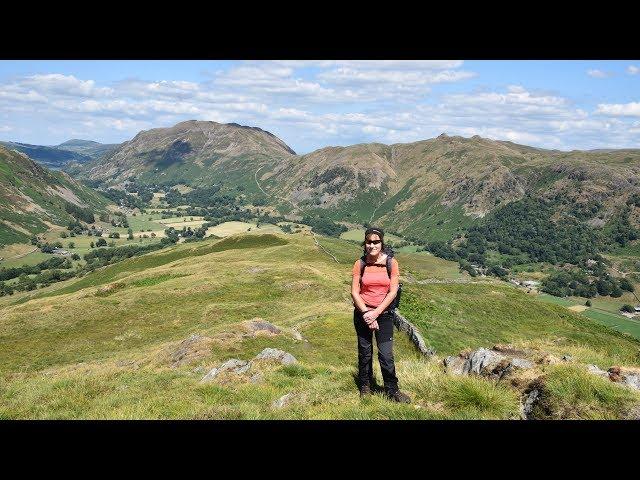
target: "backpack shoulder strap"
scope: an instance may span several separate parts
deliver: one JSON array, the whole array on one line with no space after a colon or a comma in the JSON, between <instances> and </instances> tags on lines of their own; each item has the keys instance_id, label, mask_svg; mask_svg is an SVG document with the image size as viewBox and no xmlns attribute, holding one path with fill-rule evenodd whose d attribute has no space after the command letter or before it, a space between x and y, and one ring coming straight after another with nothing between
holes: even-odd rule
<instances>
[{"instance_id":1,"label":"backpack shoulder strap","mask_svg":"<svg viewBox=\"0 0 640 480\"><path fill-rule=\"evenodd\" d=\"M389 278L391 278L391 274L392 264L391 264L393 256L387 255L386 262L386 267Z\"/></svg>"},{"instance_id":2,"label":"backpack shoulder strap","mask_svg":"<svg viewBox=\"0 0 640 480\"><path fill-rule=\"evenodd\" d=\"M361 257L360 260L360 284L362 284L362 278L366 264L364 257Z\"/></svg>"}]
</instances>

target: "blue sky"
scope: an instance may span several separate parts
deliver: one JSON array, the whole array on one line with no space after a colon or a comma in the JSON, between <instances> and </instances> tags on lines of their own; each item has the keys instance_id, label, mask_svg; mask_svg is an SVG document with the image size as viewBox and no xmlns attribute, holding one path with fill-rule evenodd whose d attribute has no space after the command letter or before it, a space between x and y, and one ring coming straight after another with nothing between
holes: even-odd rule
<instances>
[{"instance_id":1,"label":"blue sky","mask_svg":"<svg viewBox=\"0 0 640 480\"><path fill-rule=\"evenodd\" d=\"M390 144L428 139L443 133L468 137L474 135L551 149L640 148L640 60L616 61L377 61L0 61L0 139L52 146L72 138L91 139L107 144L129 140L141 130L170 126L183 120L195 119L258 126L278 136L300 154L327 146L374 142Z\"/></svg>"}]
</instances>

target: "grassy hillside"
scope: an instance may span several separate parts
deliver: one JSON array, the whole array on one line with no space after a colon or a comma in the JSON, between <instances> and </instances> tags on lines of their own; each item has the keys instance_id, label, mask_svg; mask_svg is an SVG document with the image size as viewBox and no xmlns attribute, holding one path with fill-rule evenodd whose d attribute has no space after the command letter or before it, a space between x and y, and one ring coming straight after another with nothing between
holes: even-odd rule
<instances>
[{"instance_id":1,"label":"grassy hillside","mask_svg":"<svg viewBox=\"0 0 640 480\"><path fill-rule=\"evenodd\" d=\"M97 213L105 209L109 201L93 190L84 186L64 173L57 171L51 171L37 164L26 155L0 147L0 244L28 243L31 236L47 231L51 225L66 225L75 218L69 212L68 207L88 208Z\"/></svg>"},{"instance_id":2,"label":"grassy hillside","mask_svg":"<svg viewBox=\"0 0 640 480\"><path fill-rule=\"evenodd\" d=\"M405 288L401 311L419 327L428 343L436 347L439 356L429 361L420 357L405 335L396 333L395 353L401 386L415 399L412 405L395 405L378 395L360 401L355 384L356 353L349 288L351 266L360 253L359 247L343 240L319 237L321 244L339 260L339 264L317 247L310 235L247 233L194 244L183 244L106 267L79 279L73 279L38 291L0 298L0 418L518 418L520 394L506 384L475 377L454 377L444 374L438 360L465 347L490 346L496 342L508 342L575 356L579 361L594 362L604 368L613 364L640 365L638 341L609 330L559 306L540 303L513 288L497 282L419 284L415 281L465 282L467 277L453 273L456 265L424 254L401 253L399 257ZM265 362L252 367L253 382L242 376L227 375L212 383L199 383L206 372L232 357L247 361L268 346L292 353L300 363L286 366ZM556 388L559 408L566 404L565 378L582 381L599 392L614 388L611 400L625 408L640 398L620 387L582 377L581 370L549 365L550 388ZM172 368L175 351L194 333L208 338L193 362ZM622 415L609 404L595 399L572 415L606 418ZM248 335L243 323L257 316L279 327L283 333ZM272 402L291 392L291 402L283 408L273 407ZM296 339L295 330L307 341Z\"/></svg>"}]
</instances>

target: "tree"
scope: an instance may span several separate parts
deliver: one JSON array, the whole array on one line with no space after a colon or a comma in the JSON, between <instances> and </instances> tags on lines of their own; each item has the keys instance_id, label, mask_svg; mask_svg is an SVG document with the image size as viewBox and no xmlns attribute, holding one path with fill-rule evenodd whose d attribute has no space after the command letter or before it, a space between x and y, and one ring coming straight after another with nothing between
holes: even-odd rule
<instances>
[{"instance_id":1,"label":"tree","mask_svg":"<svg viewBox=\"0 0 640 480\"><path fill-rule=\"evenodd\" d=\"M634 287L632 283L626 278L620 278L619 283L621 289L629 292L633 292L634 291Z\"/></svg>"},{"instance_id":2,"label":"tree","mask_svg":"<svg viewBox=\"0 0 640 480\"><path fill-rule=\"evenodd\" d=\"M633 306L628 304L624 304L621 308L620 310L624 312L630 313L634 313L635 311L634 307Z\"/></svg>"},{"instance_id":3,"label":"tree","mask_svg":"<svg viewBox=\"0 0 640 480\"><path fill-rule=\"evenodd\" d=\"M94 241L90 242L90 248L94 248L95 246L94 242L92 242Z\"/></svg>"},{"instance_id":4,"label":"tree","mask_svg":"<svg viewBox=\"0 0 640 480\"><path fill-rule=\"evenodd\" d=\"M105 239L103 238L99 238L96 244L97 247L106 246L107 246L107 243Z\"/></svg>"},{"instance_id":5,"label":"tree","mask_svg":"<svg viewBox=\"0 0 640 480\"><path fill-rule=\"evenodd\" d=\"M75 248L75 243L73 242L69 242L68 244L68 248L71 249Z\"/></svg>"},{"instance_id":6,"label":"tree","mask_svg":"<svg viewBox=\"0 0 640 480\"><path fill-rule=\"evenodd\" d=\"M585 302L585 306L590 307L592 306L592 304L590 300L588 300Z\"/></svg>"}]
</instances>

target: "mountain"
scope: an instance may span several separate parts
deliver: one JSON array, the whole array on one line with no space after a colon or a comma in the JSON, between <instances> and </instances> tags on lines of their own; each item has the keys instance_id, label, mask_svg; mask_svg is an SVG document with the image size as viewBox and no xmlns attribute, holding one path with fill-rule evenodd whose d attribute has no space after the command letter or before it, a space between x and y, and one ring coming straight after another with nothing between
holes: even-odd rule
<instances>
[{"instance_id":1,"label":"mountain","mask_svg":"<svg viewBox=\"0 0 640 480\"><path fill-rule=\"evenodd\" d=\"M475 136L470 138L442 134L436 138L412 143L387 145L379 143L323 148L305 155L297 155L280 139L259 128L199 121L187 121L171 127L143 131L111 153L82 166L80 176L114 185L135 177L136 183L173 185L181 183L197 188L213 184L223 184L222 194L241 189L249 201L275 205L282 213L300 216L305 214L320 215L354 224L374 222L403 235L432 240L448 240L502 206L530 195L557 202L557 216L576 215L591 226L600 227L608 223L632 195L640 192L640 150L559 151L536 148L505 141L496 141ZM640 211L633 210L630 221L640 226Z\"/></svg>"},{"instance_id":2,"label":"mountain","mask_svg":"<svg viewBox=\"0 0 640 480\"><path fill-rule=\"evenodd\" d=\"M578 212L593 226L602 226L615 215L630 196L640 191L640 150L621 150L598 152L545 150L502 141L495 141L475 136L471 138L441 135L437 138L408 144L363 144L346 147L327 147L299 157L293 157L261 171L258 180L266 192L299 209L326 215L336 220L346 220L354 223L375 222L401 234L445 240L498 208L528 195L560 201L559 215ZM636 213L633 219L639 225L640 216Z\"/></svg>"},{"instance_id":3,"label":"mountain","mask_svg":"<svg viewBox=\"0 0 640 480\"><path fill-rule=\"evenodd\" d=\"M80 209L89 208L96 212L104 208L108 201L92 190L84 186L64 172L51 171L35 162L26 155L0 146L0 244L27 242L32 235L47 231L51 224L64 225L75 218L68 212L76 207Z\"/></svg>"},{"instance_id":4,"label":"mountain","mask_svg":"<svg viewBox=\"0 0 640 480\"><path fill-rule=\"evenodd\" d=\"M159 128L141 132L111 153L85 166L81 175L91 180L100 180L112 185L120 183L134 176L138 183L178 184L183 183L193 186L211 185L223 181L228 184L249 186L257 191L253 174L261 167L268 168L296 154L288 146L274 135L259 128L243 126L234 123L226 124L196 120L183 122L169 128Z\"/></svg>"},{"instance_id":5,"label":"mountain","mask_svg":"<svg viewBox=\"0 0 640 480\"><path fill-rule=\"evenodd\" d=\"M83 140L70 140L56 146L48 146L34 145L15 142L0 142L1 145L9 149L16 150L24 153L34 160L50 169L64 169L68 166L73 166L76 168L81 165L91 161L118 146L117 144L101 144L96 142Z\"/></svg>"},{"instance_id":6,"label":"mountain","mask_svg":"<svg viewBox=\"0 0 640 480\"><path fill-rule=\"evenodd\" d=\"M119 147L122 144L103 144L93 141L74 139L72 139L56 146L57 149L75 152L88 156L94 159L98 158L104 154Z\"/></svg>"},{"instance_id":7,"label":"mountain","mask_svg":"<svg viewBox=\"0 0 640 480\"><path fill-rule=\"evenodd\" d=\"M421 356L404 331L394 331L394 356L401 389L412 397L411 405L393 404L379 394L360 400L354 378L357 356L349 282L351 268L361 248L341 239L315 238L338 262L321 250L310 234L267 234L257 231L216 240L181 244L101 268L86 275L39 290L0 297L0 335L6 348L0 349L0 370L4 373L0 399L0 417L4 419L434 419L520 419L524 405L530 406L530 418L638 418L639 393L615 382L601 369L639 367L638 340L610 329L562 306L544 303L510 285L490 279L476 281L458 272L457 264L422 254L398 254L403 291L400 311L436 353L430 357ZM445 372L444 359L451 364L465 359L457 354L485 347L482 375L457 375ZM492 370L498 353L520 357L517 366ZM284 365L276 359L255 359L273 352L275 348L293 355L295 362ZM381 384L379 365L374 357L375 376Z\"/></svg>"}]
</instances>

